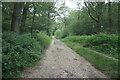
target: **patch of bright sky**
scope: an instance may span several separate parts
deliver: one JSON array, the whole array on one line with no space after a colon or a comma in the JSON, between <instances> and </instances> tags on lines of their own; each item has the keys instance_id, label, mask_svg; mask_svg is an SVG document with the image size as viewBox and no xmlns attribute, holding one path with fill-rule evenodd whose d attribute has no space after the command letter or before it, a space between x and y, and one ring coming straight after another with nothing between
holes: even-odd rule
<instances>
[{"instance_id":1,"label":"patch of bright sky","mask_svg":"<svg viewBox=\"0 0 120 80\"><path fill-rule=\"evenodd\" d=\"M66 0L65 2L66 4L65 5L69 7L71 9L77 9L77 7L78 7L74 1L68 0L70 1Z\"/></svg>"},{"instance_id":2,"label":"patch of bright sky","mask_svg":"<svg viewBox=\"0 0 120 80\"><path fill-rule=\"evenodd\" d=\"M77 10L78 9L77 2L79 2L81 6L80 5L81 9L84 5L84 1L95 2L105 2L106 3L110 0L58 0L58 5L59 5L64 1L65 1L65 5L71 9L72 10ZM115 0L111 0L109 1L113 1Z\"/></svg>"},{"instance_id":3,"label":"patch of bright sky","mask_svg":"<svg viewBox=\"0 0 120 80\"><path fill-rule=\"evenodd\" d=\"M70 9L70 13L72 10L77 10L82 8L84 5L84 1L95 2L97 1L95 0L57 0L57 2L55 6L59 9L64 1L65 1L65 6L66 6ZM103 2L107 3L109 1L107 0L99 0L96 2ZM69 11L66 11L65 15L66 14L66 16L69 15ZM59 16L56 16L56 21L56 22L60 22L57 20L58 17L59 19ZM64 17L64 15L63 14L59 14L62 16L60 17ZM79 8L77 4L77 3L80 3ZM110 0L110 1L111 1L112 0Z\"/></svg>"},{"instance_id":4,"label":"patch of bright sky","mask_svg":"<svg viewBox=\"0 0 120 80\"><path fill-rule=\"evenodd\" d=\"M78 8L77 4L75 3L79 2L81 4L81 8L83 5L84 7L83 0L80 1L80 0L57 0L57 7L61 7L59 6L65 1L65 6L69 7L71 11L72 10L77 10Z\"/></svg>"}]
</instances>

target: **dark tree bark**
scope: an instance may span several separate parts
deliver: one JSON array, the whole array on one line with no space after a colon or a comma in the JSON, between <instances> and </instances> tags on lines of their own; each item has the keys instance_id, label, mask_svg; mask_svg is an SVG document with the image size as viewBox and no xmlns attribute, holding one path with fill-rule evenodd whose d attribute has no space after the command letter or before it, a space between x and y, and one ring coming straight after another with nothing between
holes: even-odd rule
<instances>
[{"instance_id":1,"label":"dark tree bark","mask_svg":"<svg viewBox=\"0 0 120 80\"><path fill-rule=\"evenodd\" d=\"M15 2L14 4L14 8L12 16L11 28L11 32L12 31L16 33L19 33L20 29L21 18L21 14L24 3L20 2Z\"/></svg>"},{"instance_id":2,"label":"dark tree bark","mask_svg":"<svg viewBox=\"0 0 120 80\"><path fill-rule=\"evenodd\" d=\"M26 22L27 17L27 13L29 9L29 3L26 3L23 9L22 21L20 22L22 22L21 25L21 32L26 31L24 29Z\"/></svg>"},{"instance_id":3,"label":"dark tree bark","mask_svg":"<svg viewBox=\"0 0 120 80\"><path fill-rule=\"evenodd\" d=\"M50 14L51 6L49 4L48 9L49 7L48 12L48 26L47 31L47 35L50 35L50 28L49 30L50 26Z\"/></svg>"},{"instance_id":4,"label":"dark tree bark","mask_svg":"<svg viewBox=\"0 0 120 80\"><path fill-rule=\"evenodd\" d=\"M112 33L112 24L111 11L111 2L108 3L108 8L109 20L109 33ZM109 0L109 1L110 1L111 0Z\"/></svg>"},{"instance_id":5,"label":"dark tree bark","mask_svg":"<svg viewBox=\"0 0 120 80\"><path fill-rule=\"evenodd\" d=\"M118 40L118 46L117 51L119 56L120 48L120 0L118 3L118 37L119 35ZM120 75L120 66L118 70L119 74L117 75ZM120 60L120 56L118 59ZM118 63L119 65L120 63L120 62ZM119 79L120 77L120 76L118 77Z\"/></svg>"},{"instance_id":6,"label":"dark tree bark","mask_svg":"<svg viewBox=\"0 0 120 80\"><path fill-rule=\"evenodd\" d=\"M120 0L118 3L118 34L120 34Z\"/></svg>"},{"instance_id":7,"label":"dark tree bark","mask_svg":"<svg viewBox=\"0 0 120 80\"><path fill-rule=\"evenodd\" d=\"M31 35L33 32L34 23L35 19L35 15L36 9L34 3L33 4L34 9L32 22L31 31Z\"/></svg>"}]
</instances>

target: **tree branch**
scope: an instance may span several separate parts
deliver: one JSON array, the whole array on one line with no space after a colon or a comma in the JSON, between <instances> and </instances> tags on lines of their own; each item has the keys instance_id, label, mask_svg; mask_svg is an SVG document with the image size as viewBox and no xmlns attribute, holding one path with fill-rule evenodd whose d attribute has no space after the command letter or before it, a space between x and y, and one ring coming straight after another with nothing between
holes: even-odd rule
<instances>
[{"instance_id":1,"label":"tree branch","mask_svg":"<svg viewBox=\"0 0 120 80\"><path fill-rule=\"evenodd\" d=\"M94 21L98 22L98 20L94 18L90 12L90 9L87 5L85 1L84 3L87 8L88 8L88 12L90 16Z\"/></svg>"}]
</instances>

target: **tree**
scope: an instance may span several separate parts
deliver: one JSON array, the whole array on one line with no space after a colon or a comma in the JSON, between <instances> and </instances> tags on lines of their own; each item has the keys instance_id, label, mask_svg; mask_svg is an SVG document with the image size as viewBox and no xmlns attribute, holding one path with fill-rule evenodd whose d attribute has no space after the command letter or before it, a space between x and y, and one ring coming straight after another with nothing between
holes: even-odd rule
<instances>
[{"instance_id":1,"label":"tree","mask_svg":"<svg viewBox=\"0 0 120 80\"><path fill-rule=\"evenodd\" d=\"M118 3L118 32L120 35L120 0ZM120 44L120 41L119 42ZM119 47L119 49L120 49L120 48Z\"/></svg>"},{"instance_id":2,"label":"tree","mask_svg":"<svg viewBox=\"0 0 120 80\"><path fill-rule=\"evenodd\" d=\"M48 27L51 27L50 26L50 14L51 6L49 4L48 9ZM49 28L47 30L47 35L50 35L49 30Z\"/></svg>"},{"instance_id":3,"label":"tree","mask_svg":"<svg viewBox=\"0 0 120 80\"><path fill-rule=\"evenodd\" d=\"M32 22L31 31L31 35L33 33L33 29L35 20L35 16L36 10L34 3L33 4L34 9Z\"/></svg>"},{"instance_id":4,"label":"tree","mask_svg":"<svg viewBox=\"0 0 120 80\"><path fill-rule=\"evenodd\" d=\"M78 10L78 23L77 23L79 26L80 14L81 10L80 12L81 3L77 2Z\"/></svg>"},{"instance_id":5,"label":"tree","mask_svg":"<svg viewBox=\"0 0 120 80\"><path fill-rule=\"evenodd\" d=\"M23 11L21 23L21 27L20 31L23 32L24 32L24 29L26 25L27 14L29 9L29 4L31 3L26 2L24 6Z\"/></svg>"},{"instance_id":6,"label":"tree","mask_svg":"<svg viewBox=\"0 0 120 80\"><path fill-rule=\"evenodd\" d=\"M11 28L11 32L12 31L16 33L19 33L20 31L21 15L22 11L22 10L24 3L20 2L15 2L14 4L14 8L12 16Z\"/></svg>"},{"instance_id":7,"label":"tree","mask_svg":"<svg viewBox=\"0 0 120 80\"><path fill-rule=\"evenodd\" d=\"M11 29L11 18L13 11L13 3L11 1L9 4L5 2L2 2L2 29L3 33L5 31L10 31Z\"/></svg>"},{"instance_id":8,"label":"tree","mask_svg":"<svg viewBox=\"0 0 120 80\"><path fill-rule=\"evenodd\" d=\"M72 11L67 19L67 21L70 23L66 26L69 26L67 27L70 31L69 34L72 35L86 35L93 34L95 31L94 26L94 22L91 18L90 16L89 18L89 15L87 11L87 8L85 7L84 6L81 10L78 11L78 10ZM78 21L78 16L79 11L81 12L80 13L79 17L80 19L79 20L79 24Z\"/></svg>"},{"instance_id":9,"label":"tree","mask_svg":"<svg viewBox=\"0 0 120 80\"><path fill-rule=\"evenodd\" d=\"M51 27L50 24L51 26L51 21L52 21L51 17L52 17L51 13L54 14L55 13L53 5L54 5L54 4L50 2L48 3L47 4L47 8L48 6L47 10L48 14L47 12L48 19L47 22L48 20L47 24L48 22L47 27L48 25L47 30L47 35L51 35L50 31Z\"/></svg>"},{"instance_id":10,"label":"tree","mask_svg":"<svg viewBox=\"0 0 120 80\"><path fill-rule=\"evenodd\" d=\"M100 22L101 20L101 16L103 12L104 8L103 10L104 6L104 2L91 2L87 3L89 2L84 2L84 3L88 10L89 15L96 23L96 32L100 32L101 30L101 26Z\"/></svg>"},{"instance_id":11,"label":"tree","mask_svg":"<svg viewBox=\"0 0 120 80\"><path fill-rule=\"evenodd\" d=\"M111 10L111 4L110 0L107 1L109 1L108 5L108 9L109 19L109 33L112 33L112 23Z\"/></svg>"}]
</instances>

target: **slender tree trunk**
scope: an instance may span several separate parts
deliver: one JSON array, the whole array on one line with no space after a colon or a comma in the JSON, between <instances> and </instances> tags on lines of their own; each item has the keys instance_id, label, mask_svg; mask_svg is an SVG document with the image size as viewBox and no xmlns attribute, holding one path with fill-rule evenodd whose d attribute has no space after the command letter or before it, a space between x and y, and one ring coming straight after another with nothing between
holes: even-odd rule
<instances>
[{"instance_id":1,"label":"slender tree trunk","mask_svg":"<svg viewBox=\"0 0 120 80\"><path fill-rule=\"evenodd\" d=\"M65 30L67 26L66 22L65 13L63 14L64 16L64 20Z\"/></svg>"},{"instance_id":2,"label":"slender tree trunk","mask_svg":"<svg viewBox=\"0 0 120 80\"><path fill-rule=\"evenodd\" d=\"M101 32L101 26L100 21L100 17L98 16L97 20L96 24L97 23L96 29L96 33Z\"/></svg>"},{"instance_id":3,"label":"slender tree trunk","mask_svg":"<svg viewBox=\"0 0 120 80\"><path fill-rule=\"evenodd\" d=\"M34 10L33 17L31 30L31 35L33 33L33 29L34 25L35 15L36 9L34 4L33 2Z\"/></svg>"},{"instance_id":4,"label":"slender tree trunk","mask_svg":"<svg viewBox=\"0 0 120 80\"><path fill-rule=\"evenodd\" d=\"M65 12L66 12L65 9L63 14L64 16L64 20L65 30L67 26L66 21L65 15L66 17ZM65 0L64 1L64 7L66 4Z\"/></svg>"},{"instance_id":5,"label":"slender tree trunk","mask_svg":"<svg viewBox=\"0 0 120 80\"><path fill-rule=\"evenodd\" d=\"M79 23L80 15L80 11L78 11L78 20L77 23L79 27Z\"/></svg>"},{"instance_id":6,"label":"slender tree trunk","mask_svg":"<svg viewBox=\"0 0 120 80\"><path fill-rule=\"evenodd\" d=\"M14 8L12 16L11 28L11 32L12 31L16 33L19 33L20 29L21 17L21 13L24 3L20 2L16 2L15 4L14 2Z\"/></svg>"},{"instance_id":7,"label":"slender tree trunk","mask_svg":"<svg viewBox=\"0 0 120 80\"><path fill-rule=\"evenodd\" d=\"M112 24L111 11L111 2L108 3L108 8L109 20L109 33L112 33Z\"/></svg>"},{"instance_id":8,"label":"slender tree trunk","mask_svg":"<svg viewBox=\"0 0 120 80\"><path fill-rule=\"evenodd\" d=\"M27 14L29 7L29 3L26 3L23 9L22 21L21 26L21 32L25 31L24 30L25 24L26 24Z\"/></svg>"},{"instance_id":9,"label":"slender tree trunk","mask_svg":"<svg viewBox=\"0 0 120 80\"><path fill-rule=\"evenodd\" d=\"M120 35L120 0L118 3L118 32Z\"/></svg>"},{"instance_id":10,"label":"slender tree trunk","mask_svg":"<svg viewBox=\"0 0 120 80\"><path fill-rule=\"evenodd\" d=\"M118 3L118 37L119 35L118 42L118 47L117 51L120 56L119 51L120 53L120 0ZM120 75L120 68L119 66L118 72L119 74L117 75ZM119 59L120 61L120 57L119 55ZM120 64L120 62L117 63ZM120 76L117 77L120 78Z\"/></svg>"},{"instance_id":11,"label":"slender tree trunk","mask_svg":"<svg viewBox=\"0 0 120 80\"><path fill-rule=\"evenodd\" d=\"M49 7L48 12L48 26L47 31L47 35L50 35L50 30L49 32L50 28L50 10L51 8L49 4L49 6L48 9Z\"/></svg>"},{"instance_id":12,"label":"slender tree trunk","mask_svg":"<svg viewBox=\"0 0 120 80\"><path fill-rule=\"evenodd\" d=\"M96 29L96 33L100 32L101 31L101 27L99 21L97 23Z\"/></svg>"},{"instance_id":13,"label":"slender tree trunk","mask_svg":"<svg viewBox=\"0 0 120 80\"><path fill-rule=\"evenodd\" d=\"M78 18L77 25L79 25L80 13L80 3L77 4L79 10L78 11L78 17L77 20Z\"/></svg>"}]
</instances>

